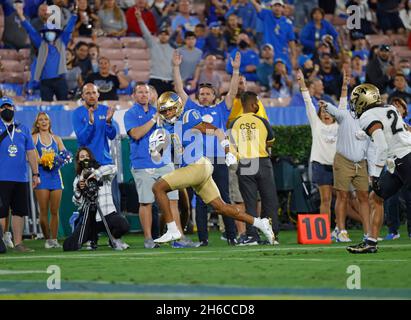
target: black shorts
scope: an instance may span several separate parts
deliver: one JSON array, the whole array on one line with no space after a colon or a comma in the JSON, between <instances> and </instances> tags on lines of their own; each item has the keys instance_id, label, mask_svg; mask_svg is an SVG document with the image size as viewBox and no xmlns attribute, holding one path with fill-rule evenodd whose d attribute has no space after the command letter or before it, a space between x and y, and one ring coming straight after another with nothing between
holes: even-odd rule
<instances>
[{"instance_id":1,"label":"black shorts","mask_svg":"<svg viewBox=\"0 0 411 320\"><path fill-rule=\"evenodd\" d=\"M380 184L380 190L374 190L377 195L385 200L397 193L403 186L407 189L411 190L411 152L402 158L397 158L395 161L396 166L393 174L389 173L388 171L384 171L381 175L379 182Z\"/></svg>"},{"instance_id":2,"label":"black shorts","mask_svg":"<svg viewBox=\"0 0 411 320\"><path fill-rule=\"evenodd\" d=\"M315 161L313 161L312 164L312 182L318 185L319 186L328 185L333 186L334 182L333 175L333 166L331 165L325 165Z\"/></svg>"},{"instance_id":3,"label":"black shorts","mask_svg":"<svg viewBox=\"0 0 411 320\"><path fill-rule=\"evenodd\" d=\"M29 183L25 182L0 181L0 218L4 218L8 217L10 207L11 209L12 215L23 217L29 215L29 204L30 200L29 193Z\"/></svg>"}]
</instances>

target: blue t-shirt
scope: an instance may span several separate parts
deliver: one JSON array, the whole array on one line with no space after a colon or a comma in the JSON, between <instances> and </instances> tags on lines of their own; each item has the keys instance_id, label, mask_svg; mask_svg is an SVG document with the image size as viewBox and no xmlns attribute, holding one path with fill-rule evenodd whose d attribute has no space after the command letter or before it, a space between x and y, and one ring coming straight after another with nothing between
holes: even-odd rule
<instances>
[{"instance_id":1,"label":"blue t-shirt","mask_svg":"<svg viewBox=\"0 0 411 320\"><path fill-rule=\"evenodd\" d=\"M181 24L183 27L183 31L193 31L195 26L200 23L200 20L197 18L193 16L190 16L188 19L181 15L177 15L172 21L171 26L173 33ZM184 32L183 33L184 36Z\"/></svg>"},{"instance_id":2,"label":"blue t-shirt","mask_svg":"<svg viewBox=\"0 0 411 320\"><path fill-rule=\"evenodd\" d=\"M242 28L246 30L249 29L255 30L256 28L257 14L256 10L252 4L251 3L248 3L244 4L238 4L237 8L233 6L229 8L229 9L225 15L225 19L229 19L227 18L232 14L236 14L240 19L241 17L242 24Z\"/></svg>"},{"instance_id":3,"label":"blue t-shirt","mask_svg":"<svg viewBox=\"0 0 411 320\"><path fill-rule=\"evenodd\" d=\"M57 49L54 45L48 44L48 54L46 62L41 75L41 80L50 79L51 79L55 78L59 76L58 67L59 66L60 54Z\"/></svg>"},{"instance_id":4,"label":"blue t-shirt","mask_svg":"<svg viewBox=\"0 0 411 320\"><path fill-rule=\"evenodd\" d=\"M129 131L134 128L142 126L152 119L156 112L156 108L150 104L147 113L140 104L135 104L124 114L124 124L126 131L129 135L130 143L130 160L132 168L137 169L160 168L171 162L171 156L170 147L164 150L162 158L160 161L153 161L149 152L149 136L158 128L155 124L141 139L136 140L130 136Z\"/></svg>"},{"instance_id":5,"label":"blue t-shirt","mask_svg":"<svg viewBox=\"0 0 411 320\"><path fill-rule=\"evenodd\" d=\"M257 81L258 79L256 71L252 72L248 72L247 73L246 68L251 65L258 66L260 61L259 58L258 54L253 50L249 49L245 50L240 50L236 48L236 49L232 50L230 54L230 57L234 60L237 52L240 51L241 55L240 73L246 77L247 81ZM233 68L231 64L231 60L227 58L226 69L227 73L232 74L233 72Z\"/></svg>"},{"instance_id":6,"label":"blue t-shirt","mask_svg":"<svg viewBox=\"0 0 411 320\"><path fill-rule=\"evenodd\" d=\"M72 121L73 126L79 147L88 147L93 153L96 160L102 165L112 164L113 162L110 151L108 140L113 140L116 136L117 131L113 124L110 125L106 123L106 118L108 107L104 105L98 105L97 109L94 112L94 123L90 126L88 110L85 106L80 106L73 112Z\"/></svg>"},{"instance_id":7,"label":"blue t-shirt","mask_svg":"<svg viewBox=\"0 0 411 320\"><path fill-rule=\"evenodd\" d=\"M197 37L196 43L195 47L203 51L204 48L206 43L206 37Z\"/></svg>"},{"instance_id":8,"label":"blue t-shirt","mask_svg":"<svg viewBox=\"0 0 411 320\"><path fill-rule=\"evenodd\" d=\"M366 49L361 49L363 50L356 50L352 51L352 57L355 57L356 55L360 56L362 60L367 60L369 56L370 51Z\"/></svg>"},{"instance_id":9,"label":"blue t-shirt","mask_svg":"<svg viewBox=\"0 0 411 320\"><path fill-rule=\"evenodd\" d=\"M181 118L173 125L165 123L163 127L167 130L171 140L174 151L174 163L183 167L195 162L199 160L204 154L204 135L197 129L193 129L194 127L203 122L201 115L197 110L192 109L185 112Z\"/></svg>"},{"instance_id":10,"label":"blue t-shirt","mask_svg":"<svg viewBox=\"0 0 411 320\"><path fill-rule=\"evenodd\" d=\"M275 59L280 58L285 59L288 70L291 70L291 66L290 62L289 55L288 43L295 40L295 35L293 30L293 26L292 21L282 15L280 18L275 17L271 10L264 9L258 13L258 16L262 21L264 33L264 39L263 43L270 43L274 47Z\"/></svg>"},{"instance_id":11,"label":"blue t-shirt","mask_svg":"<svg viewBox=\"0 0 411 320\"><path fill-rule=\"evenodd\" d=\"M217 104L213 106L202 106L196 103L190 99L188 99L185 106L185 110L189 110L193 109L197 110L200 114L203 122L207 122L224 131L226 131L226 126L230 112L224 100ZM221 147L217 137L213 135L204 135L203 139L205 139L204 150L204 155L210 158L221 157L225 157L225 150Z\"/></svg>"},{"instance_id":12,"label":"blue t-shirt","mask_svg":"<svg viewBox=\"0 0 411 320\"><path fill-rule=\"evenodd\" d=\"M26 158L26 152L35 148L33 142L29 129L20 124L14 131L13 142L8 134L0 144L0 181L27 182L29 181L28 176L28 170ZM6 125L0 120L0 135L6 131ZM13 132L9 131L10 135Z\"/></svg>"}]
</instances>

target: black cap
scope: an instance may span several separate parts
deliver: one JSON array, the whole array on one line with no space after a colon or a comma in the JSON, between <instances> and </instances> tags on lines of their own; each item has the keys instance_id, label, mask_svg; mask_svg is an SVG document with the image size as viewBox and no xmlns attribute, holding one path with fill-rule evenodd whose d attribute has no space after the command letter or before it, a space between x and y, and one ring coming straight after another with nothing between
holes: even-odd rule
<instances>
[{"instance_id":1,"label":"black cap","mask_svg":"<svg viewBox=\"0 0 411 320\"><path fill-rule=\"evenodd\" d=\"M195 37L196 39L196 36L194 32L190 31L186 31L184 37L184 39L187 39L189 37Z\"/></svg>"},{"instance_id":2,"label":"black cap","mask_svg":"<svg viewBox=\"0 0 411 320\"><path fill-rule=\"evenodd\" d=\"M169 36L169 31L167 27L164 27L160 29L159 34L163 33L167 33Z\"/></svg>"},{"instance_id":3,"label":"black cap","mask_svg":"<svg viewBox=\"0 0 411 320\"><path fill-rule=\"evenodd\" d=\"M389 52L391 48L390 47L389 45L385 44L381 44L379 48L380 51L384 51Z\"/></svg>"},{"instance_id":4,"label":"black cap","mask_svg":"<svg viewBox=\"0 0 411 320\"><path fill-rule=\"evenodd\" d=\"M357 32L353 32L351 35L352 40L365 39L365 35L361 32L355 31Z\"/></svg>"}]
</instances>

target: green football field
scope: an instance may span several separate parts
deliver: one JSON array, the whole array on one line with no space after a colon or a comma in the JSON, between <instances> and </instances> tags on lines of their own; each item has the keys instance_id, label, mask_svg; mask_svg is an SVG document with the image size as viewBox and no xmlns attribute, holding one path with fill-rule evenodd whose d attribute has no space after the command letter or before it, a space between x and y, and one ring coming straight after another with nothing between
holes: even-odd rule
<instances>
[{"instance_id":1,"label":"green football field","mask_svg":"<svg viewBox=\"0 0 411 320\"><path fill-rule=\"evenodd\" d=\"M100 238L98 250L65 253L57 249L49 250L43 249L44 241L36 240L27 240L26 245L36 250L34 253L22 254L11 251L0 257L0 299L124 299L311 299L369 299L380 298L411 299L411 241L402 229L403 239L380 242L378 254L356 255L347 254L343 244L321 245L296 245L296 231L283 231L280 236L281 246L228 247L217 232L210 233L210 246L201 248L175 249L165 245L159 249L149 250L143 249L143 235L128 235L124 240L133 247L126 251L114 251L108 247L106 238ZM47 274L47 268L52 265L59 266L61 273L61 290L48 290L47 285L48 278L57 274ZM347 289L347 282L352 284L354 275L361 289ZM351 231L351 238L356 242L361 239L361 231ZM346 271L356 269L355 275ZM191 237L196 240L196 234Z\"/></svg>"}]
</instances>

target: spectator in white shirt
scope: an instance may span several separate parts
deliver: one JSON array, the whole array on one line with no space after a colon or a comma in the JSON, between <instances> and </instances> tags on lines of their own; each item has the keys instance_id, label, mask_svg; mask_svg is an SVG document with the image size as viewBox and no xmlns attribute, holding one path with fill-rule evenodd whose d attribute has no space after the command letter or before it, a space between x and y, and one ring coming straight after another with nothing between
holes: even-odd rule
<instances>
[{"instance_id":1,"label":"spectator in white shirt","mask_svg":"<svg viewBox=\"0 0 411 320\"><path fill-rule=\"evenodd\" d=\"M336 152L336 148L338 125L335 120L325 109L325 105L321 105L317 112L312 102L311 97L304 80L304 76L301 70L297 71L297 79L305 103L307 116L311 127L312 135L312 145L310 159L312 167L312 182L318 185L321 201L320 212L328 215L330 219L331 214L331 205L333 185L333 163Z\"/></svg>"}]
</instances>

